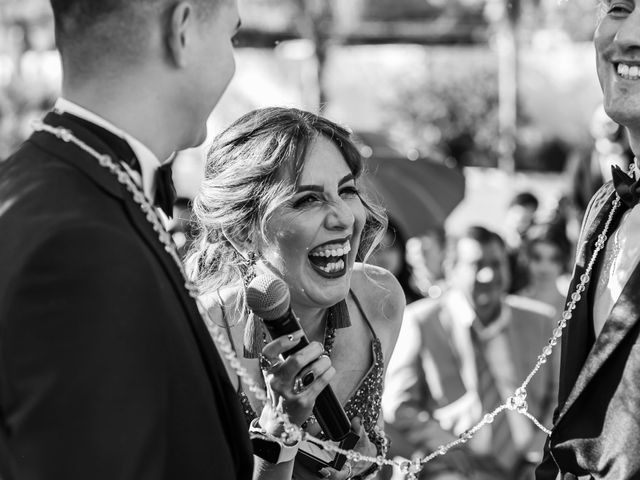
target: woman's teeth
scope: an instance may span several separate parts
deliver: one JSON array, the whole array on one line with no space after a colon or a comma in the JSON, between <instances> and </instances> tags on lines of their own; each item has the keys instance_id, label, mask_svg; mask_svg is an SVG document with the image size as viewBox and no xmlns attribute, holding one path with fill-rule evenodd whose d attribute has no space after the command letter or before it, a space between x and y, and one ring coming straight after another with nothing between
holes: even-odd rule
<instances>
[{"instance_id":1,"label":"woman's teeth","mask_svg":"<svg viewBox=\"0 0 640 480\"><path fill-rule=\"evenodd\" d=\"M329 263L324 266L317 265L319 266L316 267L328 273L330 273L338 271L343 269L345 265L344 261L341 259L336 262L330 263Z\"/></svg>"},{"instance_id":2,"label":"woman's teeth","mask_svg":"<svg viewBox=\"0 0 640 480\"><path fill-rule=\"evenodd\" d=\"M347 254L351 251L351 247L348 241L344 245L327 247L321 250L315 250L309 254L312 256L327 257L341 257Z\"/></svg>"},{"instance_id":3,"label":"woman's teeth","mask_svg":"<svg viewBox=\"0 0 640 480\"><path fill-rule=\"evenodd\" d=\"M328 274L330 274L343 271L345 269L347 254L351 251L351 247L349 241L346 241L341 244L327 244L313 250L309 255L309 259L313 266L319 270Z\"/></svg>"}]
</instances>

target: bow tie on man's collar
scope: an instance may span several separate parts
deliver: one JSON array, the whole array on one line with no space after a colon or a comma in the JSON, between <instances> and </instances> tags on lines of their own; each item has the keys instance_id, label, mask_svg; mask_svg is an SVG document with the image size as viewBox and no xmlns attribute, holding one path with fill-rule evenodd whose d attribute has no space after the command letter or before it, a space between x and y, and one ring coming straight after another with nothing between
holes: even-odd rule
<instances>
[{"instance_id":1,"label":"bow tie on man's collar","mask_svg":"<svg viewBox=\"0 0 640 480\"><path fill-rule=\"evenodd\" d=\"M640 180L636 180L626 173L617 165L612 165L612 178L615 189L622 202L629 208L632 208L640 202Z\"/></svg>"},{"instance_id":2,"label":"bow tie on man's collar","mask_svg":"<svg viewBox=\"0 0 640 480\"><path fill-rule=\"evenodd\" d=\"M72 114L66 113L62 115L68 116L98 137L110 147L116 155L119 160L124 163L132 170L137 172L142 175L140 164L132 148L126 140L100 126ZM177 197L172 178L172 169L173 158L160 166L156 171L154 179L155 187L155 197L153 201L154 205L162 209L167 216L171 218L173 215L173 206Z\"/></svg>"},{"instance_id":3,"label":"bow tie on man's collar","mask_svg":"<svg viewBox=\"0 0 640 480\"><path fill-rule=\"evenodd\" d=\"M154 177L155 193L153 201L154 206L161 208L168 218L173 218L173 207L177 197L175 188L172 177L172 172L173 158L160 165L155 172ZM122 141L128 148L130 155L120 157L120 160L127 164L133 170L142 175L142 171L138 160L126 141Z\"/></svg>"},{"instance_id":4,"label":"bow tie on man's collar","mask_svg":"<svg viewBox=\"0 0 640 480\"><path fill-rule=\"evenodd\" d=\"M163 164L156 170L154 182L155 182L155 193L154 204L163 210L170 219L173 215L173 207L177 197L175 187L172 178L172 168L173 160L168 161Z\"/></svg>"}]
</instances>

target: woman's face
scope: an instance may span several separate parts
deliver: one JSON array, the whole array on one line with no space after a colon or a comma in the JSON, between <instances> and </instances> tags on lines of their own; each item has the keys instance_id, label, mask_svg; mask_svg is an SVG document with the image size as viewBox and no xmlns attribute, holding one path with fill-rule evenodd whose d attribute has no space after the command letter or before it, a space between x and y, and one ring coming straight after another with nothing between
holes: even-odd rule
<instances>
[{"instance_id":1,"label":"woman's face","mask_svg":"<svg viewBox=\"0 0 640 480\"><path fill-rule=\"evenodd\" d=\"M308 306L329 306L346 297L349 289L352 270L366 218L366 212L357 190L354 177L344 158L335 145L320 135L309 147L299 183L292 199L276 209L266 225L267 242L263 247L261 253L263 259L279 272L290 288L293 303Z\"/></svg>"},{"instance_id":2,"label":"woman's face","mask_svg":"<svg viewBox=\"0 0 640 480\"><path fill-rule=\"evenodd\" d=\"M531 276L531 280L536 283L549 282L555 282L562 272L562 254L559 248L552 243L542 242L536 242L530 247L529 260L529 268Z\"/></svg>"}]
</instances>

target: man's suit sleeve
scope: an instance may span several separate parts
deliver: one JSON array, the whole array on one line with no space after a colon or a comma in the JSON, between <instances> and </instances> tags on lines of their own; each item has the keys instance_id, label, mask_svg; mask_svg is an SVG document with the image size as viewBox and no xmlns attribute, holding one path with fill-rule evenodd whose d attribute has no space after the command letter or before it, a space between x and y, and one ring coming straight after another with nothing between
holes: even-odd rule
<instances>
[{"instance_id":1,"label":"man's suit sleeve","mask_svg":"<svg viewBox=\"0 0 640 480\"><path fill-rule=\"evenodd\" d=\"M422 318L426 313L420 310L420 301L406 308L400 335L388 367L383 398L383 407L387 433L391 439L392 454L410 458L415 455L424 456L434 451L440 446L455 440L456 436L444 429L432 415L430 408L434 403L429 390L423 365L423 356L428 354L424 346ZM471 452L463 446L450 451L444 456L433 460L424 466L423 475L434 477L442 472L458 472L469 477L481 467ZM438 310L431 308L428 314L432 322L436 318Z\"/></svg>"},{"instance_id":2,"label":"man's suit sleeve","mask_svg":"<svg viewBox=\"0 0 640 480\"><path fill-rule=\"evenodd\" d=\"M385 419L390 423L394 423L402 417L404 411L411 410L415 416L419 411L424 411L428 393L425 377L421 363L421 333L418 319L406 309L402 325L393 355L390 359L385 380L385 386L383 398L383 404Z\"/></svg>"},{"instance_id":3,"label":"man's suit sleeve","mask_svg":"<svg viewBox=\"0 0 640 480\"><path fill-rule=\"evenodd\" d=\"M39 245L16 276L0 345L2 360L2 400L11 438L10 447L17 464L17 478L81 480L144 480L162 478L164 449L163 421L167 405L166 350L163 337L154 326L154 316L162 314L158 309L145 300L153 281L143 261L131 261L132 240L104 226L79 225L61 229Z\"/></svg>"},{"instance_id":4,"label":"man's suit sleeve","mask_svg":"<svg viewBox=\"0 0 640 480\"><path fill-rule=\"evenodd\" d=\"M417 450L424 452L430 451L438 446L455 438L452 434L442 429L429 410L429 406L433 403L422 364L424 351L419 315L415 309L409 307L405 312L399 338L388 367L383 398L383 407L385 419L391 432L397 434L391 436L398 453L408 457Z\"/></svg>"}]
</instances>

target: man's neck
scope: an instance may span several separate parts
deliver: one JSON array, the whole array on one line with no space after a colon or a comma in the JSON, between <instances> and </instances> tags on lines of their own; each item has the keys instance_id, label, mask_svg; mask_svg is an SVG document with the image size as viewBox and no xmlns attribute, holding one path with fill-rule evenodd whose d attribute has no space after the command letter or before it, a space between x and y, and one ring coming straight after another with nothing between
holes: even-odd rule
<instances>
[{"instance_id":1,"label":"man's neck","mask_svg":"<svg viewBox=\"0 0 640 480\"><path fill-rule=\"evenodd\" d=\"M636 158L640 155L640 128L636 129L627 129L628 133L629 141L629 145L633 153Z\"/></svg>"},{"instance_id":2,"label":"man's neck","mask_svg":"<svg viewBox=\"0 0 640 480\"><path fill-rule=\"evenodd\" d=\"M63 97L98 115L141 142L149 148L160 161L169 157L173 152L179 148L179 140L175 138L174 129L169 125L171 116L162 112L162 106L153 100L153 95L143 91L138 85L138 89L117 89L109 88L101 89L92 85L91 88L63 88Z\"/></svg>"},{"instance_id":3,"label":"man's neck","mask_svg":"<svg viewBox=\"0 0 640 480\"><path fill-rule=\"evenodd\" d=\"M501 304L499 303L492 308L480 309L476 309L475 311L478 319L483 326L486 327L490 325L500 317L501 311Z\"/></svg>"}]
</instances>

